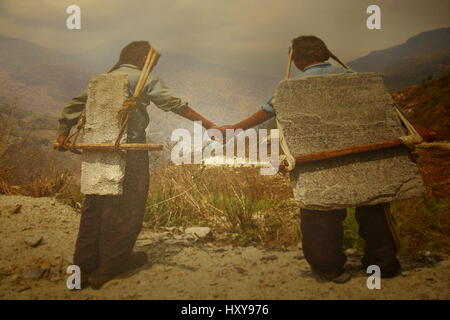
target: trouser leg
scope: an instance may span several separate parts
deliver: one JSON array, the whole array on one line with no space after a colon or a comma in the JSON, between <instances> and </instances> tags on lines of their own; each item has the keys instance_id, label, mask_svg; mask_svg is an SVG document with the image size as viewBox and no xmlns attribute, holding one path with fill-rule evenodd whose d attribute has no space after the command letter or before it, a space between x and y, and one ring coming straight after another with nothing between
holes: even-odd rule
<instances>
[{"instance_id":1,"label":"trouser leg","mask_svg":"<svg viewBox=\"0 0 450 320\"><path fill-rule=\"evenodd\" d=\"M99 252L100 226L101 221L103 201L105 199L101 196L95 195L86 195L81 212L81 217L79 230L76 243L73 263L80 267L81 271L88 273L92 271L100 265Z\"/></svg>"},{"instance_id":2,"label":"trouser leg","mask_svg":"<svg viewBox=\"0 0 450 320\"><path fill-rule=\"evenodd\" d=\"M400 265L396 256L397 252L397 246L386 216L385 210L389 210L389 204L378 204L380 205L356 207L356 219L359 225L359 234L365 241L365 252L362 261L364 268L366 268L370 265L377 265L380 267L382 275L388 276L397 274L400 269Z\"/></svg>"},{"instance_id":3,"label":"trouser leg","mask_svg":"<svg viewBox=\"0 0 450 320\"><path fill-rule=\"evenodd\" d=\"M128 152L127 158L126 171L123 186L123 194L108 200L103 213L101 225L100 253L101 257L101 267L103 273L113 274L118 273L126 266L138 235L141 229L147 200L149 179L148 156L147 152Z\"/></svg>"},{"instance_id":4,"label":"trouser leg","mask_svg":"<svg viewBox=\"0 0 450 320\"><path fill-rule=\"evenodd\" d=\"M313 210L301 209L301 225L303 252L306 259L313 269L321 273L325 273L334 274L342 272L346 259L346 255L342 253L343 230L343 221L346 215L346 210L319 211Z\"/></svg>"}]
</instances>

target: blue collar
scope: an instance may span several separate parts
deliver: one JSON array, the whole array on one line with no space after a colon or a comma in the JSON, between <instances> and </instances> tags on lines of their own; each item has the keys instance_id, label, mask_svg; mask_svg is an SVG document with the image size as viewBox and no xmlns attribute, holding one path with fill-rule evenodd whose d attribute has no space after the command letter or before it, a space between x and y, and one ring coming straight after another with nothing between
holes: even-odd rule
<instances>
[{"instance_id":1,"label":"blue collar","mask_svg":"<svg viewBox=\"0 0 450 320\"><path fill-rule=\"evenodd\" d=\"M129 64L122 64L117 68L126 67L132 68L134 69L138 69L135 65Z\"/></svg>"},{"instance_id":2,"label":"blue collar","mask_svg":"<svg viewBox=\"0 0 450 320\"><path fill-rule=\"evenodd\" d=\"M324 62L320 63L314 64L304 68L303 72L310 69L315 68L323 68L331 66L331 64L327 62Z\"/></svg>"}]
</instances>

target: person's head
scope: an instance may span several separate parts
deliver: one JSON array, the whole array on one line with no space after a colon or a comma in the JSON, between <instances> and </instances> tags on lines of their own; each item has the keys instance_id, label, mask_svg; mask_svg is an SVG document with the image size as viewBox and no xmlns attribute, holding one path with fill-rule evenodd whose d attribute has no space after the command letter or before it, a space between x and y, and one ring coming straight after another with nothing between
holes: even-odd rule
<instances>
[{"instance_id":1,"label":"person's head","mask_svg":"<svg viewBox=\"0 0 450 320\"><path fill-rule=\"evenodd\" d=\"M347 68L347 66L340 61L327 47L325 43L319 38L315 36L300 36L292 40L292 59L297 68L303 71L305 67L313 64L320 63L327 61L330 57L334 59L344 67Z\"/></svg>"},{"instance_id":2,"label":"person's head","mask_svg":"<svg viewBox=\"0 0 450 320\"><path fill-rule=\"evenodd\" d=\"M109 72L113 71L123 64L129 64L133 65L142 70L147 56L151 47L150 43L147 41L133 41L124 47L121 51L119 59L109 71Z\"/></svg>"}]
</instances>

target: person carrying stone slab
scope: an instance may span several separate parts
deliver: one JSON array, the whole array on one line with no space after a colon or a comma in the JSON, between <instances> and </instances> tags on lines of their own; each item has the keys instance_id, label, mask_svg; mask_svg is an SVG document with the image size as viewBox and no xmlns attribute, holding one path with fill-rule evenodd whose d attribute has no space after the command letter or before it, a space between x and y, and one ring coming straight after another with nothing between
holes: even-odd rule
<instances>
[{"instance_id":1,"label":"person carrying stone slab","mask_svg":"<svg viewBox=\"0 0 450 320\"><path fill-rule=\"evenodd\" d=\"M346 215L346 209L332 210L327 211L306 209L302 208L300 212L301 220L302 244L305 257L315 273L325 280L341 283L347 282L352 276L343 269L347 258L342 251L343 231L343 221ZM365 253L362 260L363 266L377 265L381 268L381 277L392 277L398 275L400 271L400 264L396 256L397 252L397 246L388 217L389 203L368 206L361 206L356 208L356 219L360 228L360 235L365 241ZM298 77L320 76L334 74L354 73L334 55L330 51L322 40L314 36L299 36L292 41L291 57L295 65L301 72ZM225 136L225 129L248 129L277 116L271 98L261 109L248 118L233 125L223 126L219 128ZM338 62L341 66L334 66L327 61L331 58Z\"/></svg>"},{"instance_id":2,"label":"person carrying stone slab","mask_svg":"<svg viewBox=\"0 0 450 320\"><path fill-rule=\"evenodd\" d=\"M147 255L143 252L133 252L134 245L142 226L149 185L149 159L147 151L127 151L126 156L125 175L123 181L123 190L121 195L108 195L86 194L82 209L79 233L77 238L73 262L80 267L82 274L82 286L90 284L94 288L99 288L106 282L121 273L144 265L147 261ZM214 123L206 119L188 106L187 102L171 95L163 80L155 76L150 76L144 88L137 105L130 117L127 129L127 143L146 143L146 137L145 130L149 123L149 116L145 107L152 103L164 111L171 111L192 121L201 121L206 129L214 127ZM118 61L108 73L128 75L130 96L134 90L151 47L148 41L134 41L123 48ZM76 125L85 107L88 96L85 93L72 99L62 112L59 122L58 137L54 148L60 151L66 151L65 143L72 127Z\"/></svg>"}]
</instances>

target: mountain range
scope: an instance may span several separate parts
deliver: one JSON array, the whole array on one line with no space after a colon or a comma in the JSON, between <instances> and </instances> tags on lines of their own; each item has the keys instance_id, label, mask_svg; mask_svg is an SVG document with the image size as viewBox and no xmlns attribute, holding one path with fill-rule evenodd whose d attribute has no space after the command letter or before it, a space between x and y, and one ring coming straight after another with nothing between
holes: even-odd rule
<instances>
[{"instance_id":1,"label":"mountain range","mask_svg":"<svg viewBox=\"0 0 450 320\"><path fill-rule=\"evenodd\" d=\"M115 61L123 43L114 43L72 56L23 40L0 36L0 102L16 103L19 107L43 114L57 115L65 103L72 97L84 90L89 79L94 74L106 71ZM189 102L192 107L219 124L235 122L253 113L270 98L281 76L264 77L217 65L212 65L188 56L163 51L163 55L155 70L167 83L174 94ZM373 52L366 56L347 63L355 70L362 72L381 72L390 90L399 90L428 78L437 76L450 68L450 27L421 33L397 46ZM149 108L152 123L150 135L160 142L169 138L168 134L176 127L192 127L189 122L169 113L165 113L154 107Z\"/></svg>"},{"instance_id":2,"label":"mountain range","mask_svg":"<svg viewBox=\"0 0 450 320\"><path fill-rule=\"evenodd\" d=\"M450 27L435 30L423 32L409 39L405 43L383 50L375 51L364 57L349 62L348 65L358 72L379 72L383 75L387 87L393 92L418 83L428 78L435 78L444 73L450 68Z\"/></svg>"}]
</instances>

